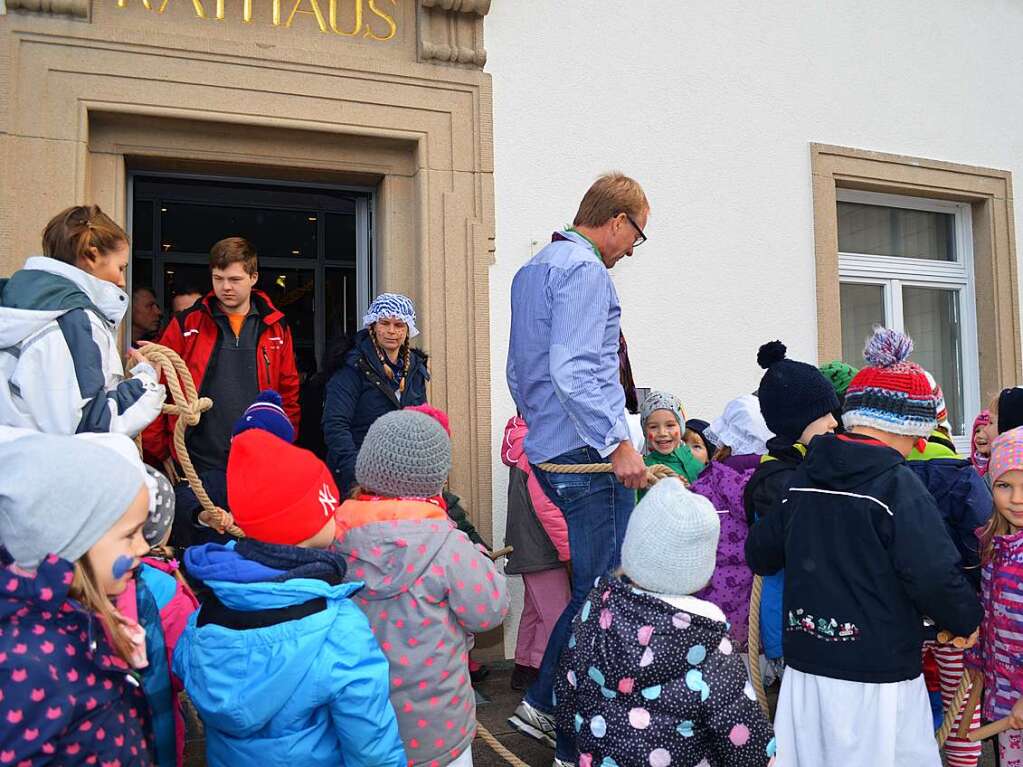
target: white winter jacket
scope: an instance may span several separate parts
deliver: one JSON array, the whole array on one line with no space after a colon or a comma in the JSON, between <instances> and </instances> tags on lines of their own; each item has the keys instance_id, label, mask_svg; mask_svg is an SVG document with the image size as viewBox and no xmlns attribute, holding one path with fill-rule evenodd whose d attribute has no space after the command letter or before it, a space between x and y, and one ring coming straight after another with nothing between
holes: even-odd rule
<instances>
[{"instance_id":1,"label":"white winter jacket","mask_svg":"<svg viewBox=\"0 0 1023 767\"><path fill-rule=\"evenodd\" d=\"M165 392L152 365L140 364L131 369L132 379L126 380L116 340L118 326L129 306L126 293L111 283L103 281L71 265L48 257L33 257L8 280L0 280L0 424L51 433L112 432L135 436L160 414Z\"/></svg>"}]
</instances>

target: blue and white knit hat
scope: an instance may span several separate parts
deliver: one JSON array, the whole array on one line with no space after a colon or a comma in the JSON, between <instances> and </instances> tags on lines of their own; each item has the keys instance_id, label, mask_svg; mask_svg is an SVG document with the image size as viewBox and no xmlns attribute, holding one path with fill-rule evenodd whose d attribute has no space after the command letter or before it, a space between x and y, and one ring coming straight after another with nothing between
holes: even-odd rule
<instances>
[{"instance_id":1,"label":"blue and white knit hat","mask_svg":"<svg viewBox=\"0 0 1023 767\"><path fill-rule=\"evenodd\" d=\"M383 293L376 297L371 303L363 320L363 327L367 328L381 318L395 318L405 322L408 326L410 339L420 335L416 325L416 314L414 305L411 299L404 295L395 293Z\"/></svg>"},{"instance_id":2,"label":"blue and white knit hat","mask_svg":"<svg viewBox=\"0 0 1023 767\"><path fill-rule=\"evenodd\" d=\"M263 429L290 443L295 441L295 434L293 426L283 407L283 401L279 393L272 389L268 389L260 392L256 399L244 412L234 425L232 436L236 436L250 429Z\"/></svg>"}]
</instances>

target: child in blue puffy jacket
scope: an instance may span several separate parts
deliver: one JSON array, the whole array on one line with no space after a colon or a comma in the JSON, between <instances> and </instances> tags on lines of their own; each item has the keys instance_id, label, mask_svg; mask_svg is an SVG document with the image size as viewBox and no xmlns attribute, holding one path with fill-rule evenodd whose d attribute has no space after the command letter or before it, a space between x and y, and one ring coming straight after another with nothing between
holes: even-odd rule
<instances>
[{"instance_id":1,"label":"child in blue puffy jacket","mask_svg":"<svg viewBox=\"0 0 1023 767\"><path fill-rule=\"evenodd\" d=\"M389 696L389 666L363 613L351 598L364 584L344 581L347 568L343 556L325 550L333 543L338 492L329 469L313 455L250 423L233 440L227 467L228 499L236 523L247 537L224 544L211 543L186 550L185 568L212 591L179 638L173 664L206 728L207 764L216 767L243 765L302 767L406 767L406 756Z\"/></svg>"}]
</instances>

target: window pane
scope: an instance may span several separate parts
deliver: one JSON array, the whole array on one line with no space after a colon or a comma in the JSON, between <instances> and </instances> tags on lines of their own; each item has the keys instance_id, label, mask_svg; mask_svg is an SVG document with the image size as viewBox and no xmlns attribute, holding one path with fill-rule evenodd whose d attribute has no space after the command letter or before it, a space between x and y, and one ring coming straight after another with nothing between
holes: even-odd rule
<instances>
[{"instance_id":1,"label":"window pane","mask_svg":"<svg viewBox=\"0 0 1023 767\"><path fill-rule=\"evenodd\" d=\"M944 261L956 261L954 243L954 216L950 214L845 202L838 202L838 220L839 252L905 257Z\"/></svg>"},{"instance_id":2,"label":"window pane","mask_svg":"<svg viewBox=\"0 0 1023 767\"><path fill-rule=\"evenodd\" d=\"M310 211L279 210L259 208L213 206L201 203L165 202L161 208L161 248L164 253L208 254L213 244L226 237L241 236L252 242L261 258L317 258L317 213Z\"/></svg>"},{"instance_id":3,"label":"window pane","mask_svg":"<svg viewBox=\"0 0 1023 767\"><path fill-rule=\"evenodd\" d=\"M864 365L863 352L866 341L871 335L874 326L885 324L884 307L884 288L880 285L849 283L841 283L840 288L840 304L842 335L842 355L843 361L859 369Z\"/></svg>"},{"instance_id":4,"label":"window pane","mask_svg":"<svg viewBox=\"0 0 1023 767\"><path fill-rule=\"evenodd\" d=\"M288 269L267 267L260 270L257 288L268 294L273 304L286 315L288 324L291 331L296 354L301 350L313 351L315 344L315 308L314 279L315 271L311 269Z\"/></svg>"},{"instance_id":5,"label":"window pane","mask_svg":"<svg viewBox=\"0 0 1023 767\"><path fill-rule=\"evenodd\" d=\"M356 262L356 214L341 214L329 213L326 217L326 239L325 258L329 261L336 261L349 262L353 267Z\"/></svg>"},{"instance_id":6,"label":"window pane","mask_svg":"<svg viewBox=\"0 0 1023 767\"><path fill-rule=\"evenodd\" d=\"M148 201L136 201L132 211L132 230L131 235L133 253L146 252L151 252L153 245L153 203Z\"/></svg>"},{"instance_id":7,"label":"window pane","mask_svg":"<svg viewBox=\"0 0 1023 767\"><path fill-rule=\"evenodd\" d=\"M145 259L133 258L131 262L131 290L141 287L152 287L152 261ZM159 295L156 301L160 301Z\"/></svg>"},{"instance_id":8,"label":"window pane","mask_svg":"<svg viewBox=\"0 0 1023 767\"><path fill-rule=\"evenodd\" d=\"M962 351L958 308L959 294L958 290L912 287L903 287L903 309L905 330L914 340L914 351L911 359L929 371L941 386L943 390L953 434L962 435L967 433L964 421Z\"/></svg>"},{"instance_id":9,"label":"window pane","mask_svg":"<svg viewBox=\"0 0 1023 767\"><path fill-rule=\"evenodd\" d=\"M168 262L164 262L164 287L162 299L162 305L165 309L165 319L169 319L173 302L173 296L180 292L194 291L204 295L212 289L208 264L188 264Z\"/></svg>"}]
</instances>

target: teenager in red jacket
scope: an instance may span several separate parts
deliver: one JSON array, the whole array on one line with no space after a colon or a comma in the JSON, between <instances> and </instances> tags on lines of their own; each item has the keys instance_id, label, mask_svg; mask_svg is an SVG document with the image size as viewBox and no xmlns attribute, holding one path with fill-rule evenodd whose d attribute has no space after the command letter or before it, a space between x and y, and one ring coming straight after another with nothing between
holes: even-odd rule
<instances>
[{"instance_id":1,"label":"teenager in red jacket","mask_svg":"<svg viewBox=\"0 0 1023 767\"><path fill-rule=\"evenodd\" d=\"M175 315L157 342L177 351L188 367L200 394L213 399L213 408L203 414L199 424L186 430L185 440L192 462L213 502L227 508L225 473L233 425L262 390L273 389L281 394L283 409L297 434L300 416L298 401L299 385L291 334L283 313L276 309L266 294L254 288L258 278L257 254L253 245L241 237L231 237L217 242L211 250L210 263L213 291L184 312ZM174 417L162 415L143 434L143 445L148 460L159 462L176 455L173 446ZM178 516L184 521L196 519L200 506L186 484L178 488ZM179 545L190 544L188 526L178 523L174 542Z\"/></svg>"}]
</instances>

